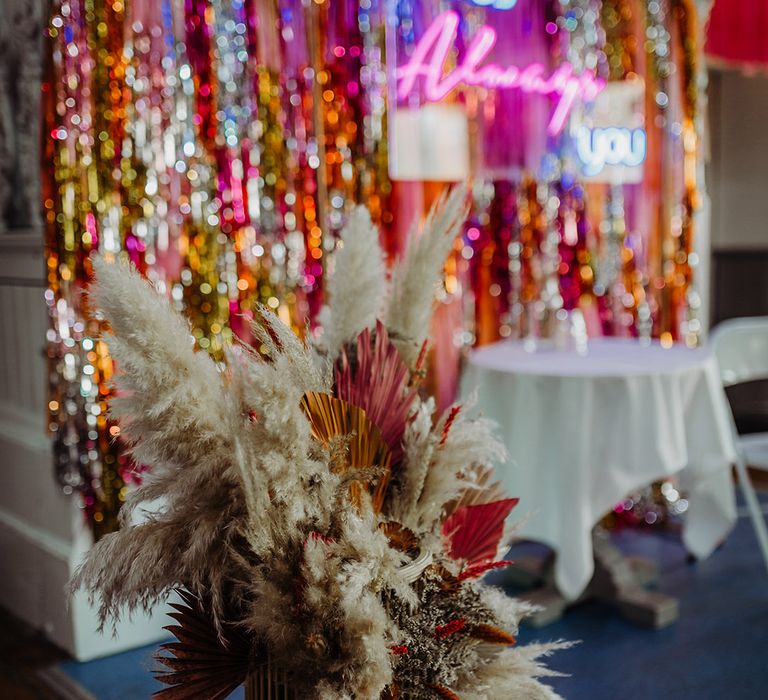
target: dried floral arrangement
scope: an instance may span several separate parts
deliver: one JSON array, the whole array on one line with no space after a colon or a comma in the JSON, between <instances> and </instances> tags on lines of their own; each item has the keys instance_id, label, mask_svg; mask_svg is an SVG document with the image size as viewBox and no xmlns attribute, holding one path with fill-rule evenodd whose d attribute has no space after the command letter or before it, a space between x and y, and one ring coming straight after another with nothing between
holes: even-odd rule
<instances>
[{"instance_id":1,"label":"dried floral arrangement","mask_svg":"<svg viewBox=\"0 0 768 700\"><path fill-rule=\"evenodd\" d=\"M377 231L364 208L355 209L343 234L317 338L305 343L266 308L258 309L260 353L241 346L230 349L226 370L192 347L188 324L132 269L97 259L92 299L113 329L107 340L119 370L111 409L138 463L152 466L149 475L121 510L122 529L98 541L72 582L98 599L102 627L126 608L149 607L177 589L183 602L174 604L175 637L157 657L167 670L159 676L168 686L155 697L181 699L224 698L236 687L268 669L288 697L321 699L556 698L538 679L553 674L540 659L565 644L515 646L518 623L531 608L478 580L485 572L511 563L500 559L506 543L505 521L517 500L504 497L490 469L505 456L488 420L470 417L459 404L436 418L433 400L418 393L430 318L444 261L466 216L466 189L459 187L438 202L388 280ZM163 503L159 510L139 517L147 501Z\"/></svg>"}]
</instances>

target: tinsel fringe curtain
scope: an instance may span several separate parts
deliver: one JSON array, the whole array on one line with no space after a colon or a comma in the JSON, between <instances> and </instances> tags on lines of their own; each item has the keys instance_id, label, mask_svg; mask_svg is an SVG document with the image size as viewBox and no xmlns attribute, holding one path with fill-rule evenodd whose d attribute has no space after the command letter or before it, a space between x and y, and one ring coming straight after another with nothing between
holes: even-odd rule
<instances>
[{"instance_id":1,"label":"tinsel fringe curtain","mask_svg":"<svg viewBox=\"0 0 768 700\"><path fill-rule=\"evenodd\" d=\"M221 361L223 348L235 335L251 343L252 306L262 302L301 333L320 309L329 257L352 201L368 205L390 257L401 252L413 217L424 213L442 183L390 182L388 175L384 0L302 2L292 0L56 0L48 29L51 63L46 85L46 153L53 167L44 169L47 225L49 405L57 474L65 492L78 492L96 536L116 527L116 514L132 480L140 478L141 465L130 465L105 406L113 365L100 336L103 324L89 313L86 291L91 277L90 253L97 250L127 257L191 319L196 344ZM566 60L609 81L644 76L649 150L644 184L613 187L585 185L564 167L560 146L542 139L541 102L522 100L518 94L488 94L485 104L500 117L485 122L470 92L459 90L454 98L478 125L476 149L487 164L503 153L507 169L479 172L473 183L474 207L460 244L447 267L437 328L440 373L432 375L442 404L452 399L461 347L524 334L547 334L577 309L592 333L646 335L695 343L699 325L693 288L693 213L698 203L695 10L689 0L521 0L505 16L462 0L455 5L468 15L467 32L482 21L494 23L515 39L511 59L532 56L555 65ZM408 27L422 27L444 4L394 1L391 6ZM414 35L404 32L397 39L406 50Z\"/></svg>"}]
</instances>

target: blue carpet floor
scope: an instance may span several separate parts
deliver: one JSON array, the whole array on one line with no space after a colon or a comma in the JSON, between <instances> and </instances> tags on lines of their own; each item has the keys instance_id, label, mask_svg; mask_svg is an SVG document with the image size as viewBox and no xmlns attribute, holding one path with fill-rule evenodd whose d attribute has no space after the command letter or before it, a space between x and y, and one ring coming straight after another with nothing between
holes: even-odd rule
<instances>
[{"instance_id":1,"label":"blue carpet floor","mask_svg":"<svg viewBox=\"0 0 768 700\"><path fill-rule=\"evenodd\" d=\"M768 698L768 578L749 519L741 518L734 532L725 544L707 560L690 564L678 536L624 532L614 538L624 552L653 557L660 565L659 591L678 597L680 605L680 619L668 628L657 631L641 629L622 619L611 609L599 603L587 603L573 608L558 622L540 630L521 631L520 642L561 638L583 640L578 647L561 652L551 658L550 666L571 676L552 680L551 684L566 700L599 700L613 698L628 700L756 700Z\"/></svg>"},{"instance_id":2,"label":"blue carpet floor","mask_svg":"<svg viewBox=\"0 0 768 700\"><path fill-rule=\"evenodd\" d=\"M597 603L586 603L570 609L561 621L540 630L522 628L518 643L562 638L583 641L580 645L552 656L549 666L570 676L551 680L551 685L567 700L760 700L768 698L768 580L749 518L741 516L735 530L724 545L706 561L690 564L678 535L624 531L613 536L624 552L651 557L660 564L659 590L680 598L680 619L672 626L660 631L643 630L623 620L609 608ZM99 700L144 700L160 687L151 676L153 648L146 648L87 663L66 662L60 668ZM242 691L230 697L242 698Z\"/></svg>"}]
</instances>

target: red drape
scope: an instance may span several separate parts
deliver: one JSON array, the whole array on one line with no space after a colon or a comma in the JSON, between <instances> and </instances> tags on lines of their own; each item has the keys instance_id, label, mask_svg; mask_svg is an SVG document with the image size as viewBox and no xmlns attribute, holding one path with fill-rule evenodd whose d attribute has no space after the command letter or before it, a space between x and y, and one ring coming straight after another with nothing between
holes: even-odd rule
<instances>
[{"instance_id":1,"label":"red drape","mask_svg":"<svg viewBox=\"0 0 768 700\"><path fill-rule=\"evenodd\" d=\"M709 58L744 69L759 69L768 70L768 0L715 0L708 23L705 50Z\"/></svg>"}]
</instances>

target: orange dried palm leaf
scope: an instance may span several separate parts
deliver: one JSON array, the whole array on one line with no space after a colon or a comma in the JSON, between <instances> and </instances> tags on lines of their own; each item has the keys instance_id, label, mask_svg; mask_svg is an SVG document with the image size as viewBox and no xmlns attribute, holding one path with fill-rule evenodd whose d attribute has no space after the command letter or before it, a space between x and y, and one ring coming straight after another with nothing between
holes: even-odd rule
<instances>
[{"instance_id":1,"label":"orange dried palm leaf","mask_svg":"<svg viewBox=\"0 0 768 700\"><path fill-rule=\"evenodd\" d=\"M440 698L447 700L460 700L459 696L445 686L433 684L427 686Z\"/></svg>"},{"instance_id":2,"label":"orange dried palm leaf","mask_svg":"<svg viewBox=\"0 0 768 700\"><path fill-rule=\"evenodd\" d=\"M474 639L490 644L495 644L508 646L516 643L516 638L507 632L499 628L485 624L478 624L472 626L469 630L469 636Z\"/></svg>"},{"instance_id":3,"label":"orange dried palm leaf","mask_svg":"<svg viewBox=\"0 0 768 700\"><path fill-rule=\"evenodd\" d=\"M399 686L395 681L388 686L383 690L380 700L400 700L401 695Z\"/></svg>"},{"instance_id":4,"label":"orange dried palm leaf","mask_svg":"<svg viewBox=\"0 0 768 700\"><path fill-rule=\"evenodd\" d=\"M313 437L328 447L334 437L340 436L349 437L346 469L361 469L376 468L381 472L375 488L371 494L374 510L379 513L383 506L384 498L390 475L391 453L378 428L368 417L363 409L328 394L316 392L308 392L302 397L301 406L310 421ZM353 502L360 505L364 485L356 480L350 486L350 492Z\"/></svg>"},{"instance_id":5,"label":"orange dried palm leaf","mask_svg":"<svg viewBox=\"0 0 768 700\"><path fill-rule=\"evenodd\" d=\"M382 530L387 537L389 541L390 546L396 550L412 554L419 550L419 541L415 534L408 528L395 521L380 523L378 527Z\"/></svg>"}]
</instances>

